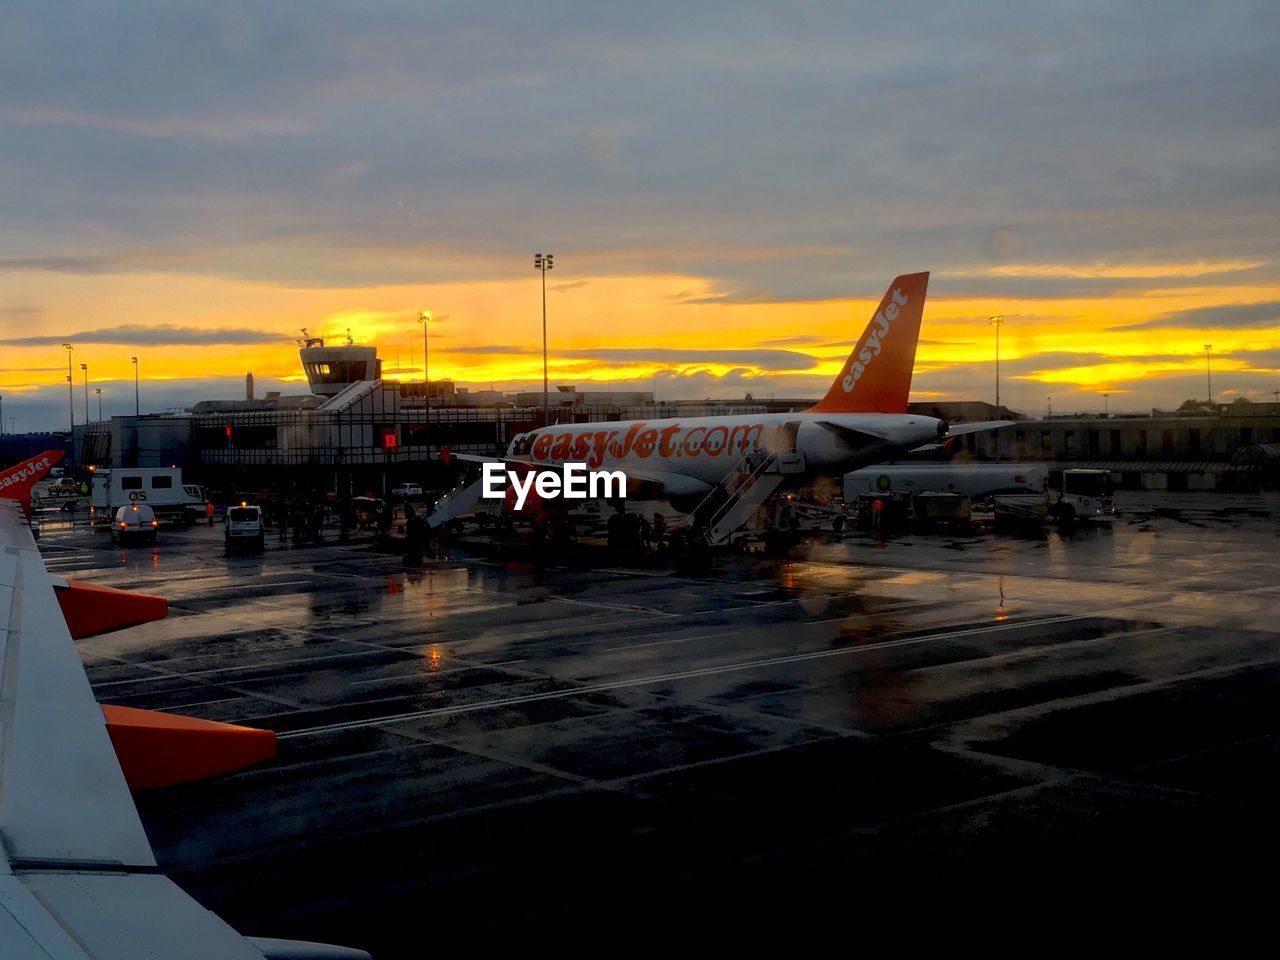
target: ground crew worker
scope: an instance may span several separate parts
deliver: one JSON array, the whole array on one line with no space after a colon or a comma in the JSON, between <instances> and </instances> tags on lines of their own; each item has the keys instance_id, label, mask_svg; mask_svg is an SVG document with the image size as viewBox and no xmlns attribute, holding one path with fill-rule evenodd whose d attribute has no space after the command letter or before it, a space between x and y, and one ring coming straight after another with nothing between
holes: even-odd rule
<instances>
[{"instance_id":1,"label":"ground crew worker","mask_svg":"<svg viewBox=\"0 0 1280 960\"><path fill-rule=\"evenodd\" d=\"M205 508L205 512L209 527L212 527L214 523L215 505L212 501L208 501Z\"/></svg>"},{"instance_id":2,"label":"ground crew worker","mask_svg":"<svg viewBox=\"0 0 1280 960\"><path fill-rule=\"evenodd\" d=\"M884 503L882 499L878 498L872 503L872 527L873 531L880 531L884 507Z\"/></svg>"}]
</instances>

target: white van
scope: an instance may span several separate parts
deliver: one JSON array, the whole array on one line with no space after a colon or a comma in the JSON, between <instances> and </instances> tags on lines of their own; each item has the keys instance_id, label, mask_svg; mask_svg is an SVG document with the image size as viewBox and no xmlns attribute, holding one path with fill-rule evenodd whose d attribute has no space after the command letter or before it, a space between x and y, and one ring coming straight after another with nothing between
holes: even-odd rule
<instances>
[{"instance_id":1,"label":"white van","mask_svg":"<svg viewBox=\"0 0 1280 960\"><path fill-rule=\"evenodd\" d=\"M259 506L251 506L243 504L229 507L226 512L224 538L227 552L242 547L260 552L264 549L265 541L264 525L262 511Z\"/></svg>"},{"instance_id":2,"label":"white van","mask_svg":"<svg viewBox=\"0 0 1280 960\"><path fill-rule=\"evenodd\" d=\"M124 545L130 542L139 542L149 545L155 545L157 535L158 521L152 508L144 504L133 504L119 507L114 516L110 531L112 541Z\"/></svg>"},{"instance_id":3,"label":"white van","mask_svg":"<svg viewBox=\"0 0 1280 960\"><path fill-rule=\"evenodd\" d=\"M158 519L191 523L205 516L206 493L200 485L183 483L181 467L165 468L114 468L108 471L98 471L93 477L91 493L92 517L100 522L113 517L121 506L143 504L151 507Z\"/></svg>"}]
</instances>

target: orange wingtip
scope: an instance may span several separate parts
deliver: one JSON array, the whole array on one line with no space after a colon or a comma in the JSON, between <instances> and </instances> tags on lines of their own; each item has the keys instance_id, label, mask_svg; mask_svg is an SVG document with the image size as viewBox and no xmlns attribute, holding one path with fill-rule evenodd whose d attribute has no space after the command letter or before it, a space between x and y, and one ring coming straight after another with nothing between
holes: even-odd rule
<instances>
[{"instance_id":1,"label":"orange wingtip","mask_svg":"<svg viewBox=\"0 0 1280 960\"><path fill-rule=\"evenodd\" d=\"M108 732L128 786L134 790L154 789L204 779L244 768L276 756L276 734L271 731L115 705L101 705Z\"/></svg>"},{"instance_id":2,"label":"orange wingtip","mask_svg":"<svg viewBox=\"0 0 1280 960\"><path fill-rule=\"evenodd\" d=\"M68 580L66 587L55 587L55 593L72 637L77 640L164 618L168 611L167 600L161 597L124 591L92 584Z\"/></svg>"}]
</instances>

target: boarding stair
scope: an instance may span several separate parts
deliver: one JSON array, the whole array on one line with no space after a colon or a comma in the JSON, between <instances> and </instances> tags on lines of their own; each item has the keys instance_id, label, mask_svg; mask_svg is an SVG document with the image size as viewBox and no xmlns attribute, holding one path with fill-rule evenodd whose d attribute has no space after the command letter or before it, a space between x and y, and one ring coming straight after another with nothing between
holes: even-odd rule
<instances>
[{"instance_id":1,"label":"boarding stair","mask_svg":"<svg viewBox=\"0 0 1280 960\"><path fill-rule=\"evenodd\" d=\"M725 544L738 531L755 517L757 509L783 482L789 474L803 473L805 468L803 453L793 451L777 454L760 451L751 451L742 457L694 511L695 523L703 524L707 532L707 542L711 545Z\"/></svg>"},{"instance_id":2,"label":"boarding stair","mask_svg":"<svg viewBox=\"0 0 1280 960\"><path fill-rule=\"evenodd\" d=\"M439 499L428 519L429 528L434 529L446 524L473 509L483 495L483 476L473 476L470 480L466 478Z\"/></svg>"}]
</instances>

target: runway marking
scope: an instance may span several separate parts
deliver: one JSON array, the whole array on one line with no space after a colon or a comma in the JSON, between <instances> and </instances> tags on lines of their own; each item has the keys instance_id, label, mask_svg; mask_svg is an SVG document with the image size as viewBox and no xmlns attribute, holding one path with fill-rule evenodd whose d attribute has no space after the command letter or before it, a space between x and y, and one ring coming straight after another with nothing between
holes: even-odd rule
<instances>
[{"instance_id":1,"label":"runway marking","mask_svg":"<svg viewBox=\"0 0 1280 960\"><path fill-rule=\"evenodd\" d=\"M177 710L185 710L194 707L210 705L231 702L249 699L249 696L243 694L237 696L203 701L191 703L183 703L172 706L155 708L157 712L165 712Z\"/></svg>"},{"instance_id":2,"label":"runway marking","mask_svg":"<svg viewBox=\"0 0 1280 960\"><path fill-rule=\"evenodd\" d=\"M637 605L616 604L594 601L588 601L555 596L547 598L550 601L592 607L608 609L624 612L642 612L664 617L679 618L684 614L671 613Z\"/></svg>"},{"instance_id":3,"label":"runway marking","mask_svg":"<svg viewBox=\"0 0 1280 960\"><path fill-rule=\"evenodd\" d=\"M169 671L162 671L151 664L131 661L117 661L127 665L155 671L154 675L130 679L105 682L93 685L95 689L113 686L149 682L162 678L188 679L219 674L259 670L344 659L352 659L370 655L366 653L353 652L292 659L284 661L268 662L181 672ZM423 656L408 650L404 650L405 659ZM377 648L390 652L396 648ZM273 676L283 676L286 674L273 674Z\"/></svg>"},{"instance_id":4,"label":"runway marking","mask_svg":"<svg viewBox=\"0 0 1280 960\"><path fill-rule=\"evenodd\" d=\"M737 635L740 631L734 630L662 640L638 643L620 646L602 648L601 653L626 651L663 645L670 645L689 641L716 638L733 635Z\"/></svg>"},{"instance_id":5,"label":"runway marking","mask_svg":"<svg viewBox=\"0 0 1280 960\"><path fill-rule=\"evenodd\" d=\"M1086 616L1073 615L1034 620L993 624L975 628L886 641L880 643L795 654L590 685L561 690L430 709L370 719L317 726L278 734L277 740L337 732L440 716L448 716L528 703L570 698L595 693L782 665L857 654L878 650L910 646L974 634L1000 632L1023 627L1039 626L1090 619Z\"/></svg>"}]
</instances>

